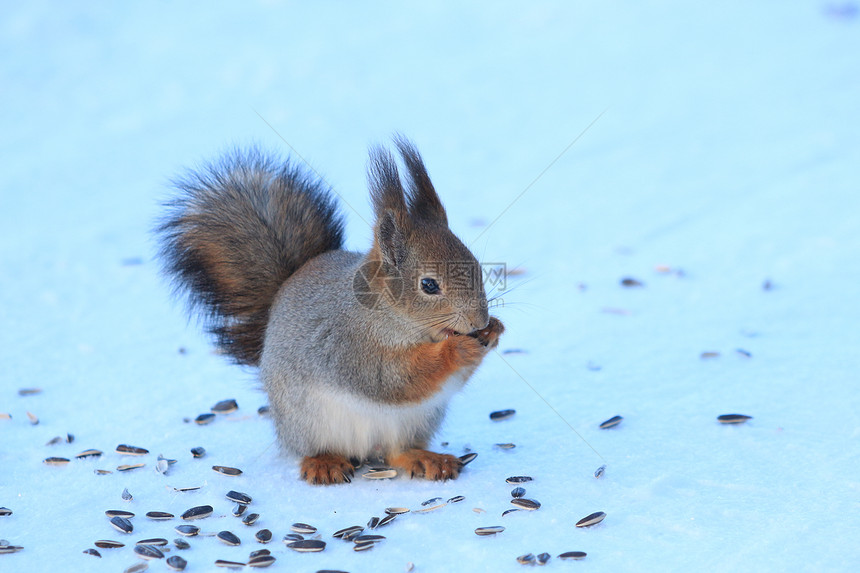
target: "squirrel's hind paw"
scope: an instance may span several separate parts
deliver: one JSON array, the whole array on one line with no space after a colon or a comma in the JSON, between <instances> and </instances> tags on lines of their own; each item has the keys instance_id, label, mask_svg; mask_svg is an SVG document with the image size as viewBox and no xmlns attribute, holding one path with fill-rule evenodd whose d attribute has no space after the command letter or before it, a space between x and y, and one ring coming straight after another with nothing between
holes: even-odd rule
<instances>
[{"instance_id":1,"label":"squirrel's hind paw","mask_svg":"<svg viewBox=\"0 0 860 573\"><path fill-rule=\"evenodd\" d=\"M315 485L325 485L341 483L350 483L355 471L353 465L346 457L333 454L322 454L315 456L307 456L302 459L301 466L301 477L309 483Z\"/></svg>"},{"instance_id":2,"label":"squirrel's hind paw","mask_svg":"<svg viewBox=\"0 0 860 573\"><path fill-rule=\"evenodd\" d=\"M462 467L462 463L457 457L447 454L440 454L421 449L411 449L391 457L387 460L392 465L403 469L413 477L423 477L430 480L445 480L457 478Z\"/></svg>"}]
</instances>

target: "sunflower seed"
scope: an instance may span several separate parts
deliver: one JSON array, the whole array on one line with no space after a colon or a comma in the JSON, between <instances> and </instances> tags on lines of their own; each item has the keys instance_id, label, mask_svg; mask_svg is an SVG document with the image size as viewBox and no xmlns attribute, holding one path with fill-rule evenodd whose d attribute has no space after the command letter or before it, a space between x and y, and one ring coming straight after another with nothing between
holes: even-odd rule
<instances>
[{"instance_id":1,"label":"sunflower seed","mask_svg":"<svg viewBox=\"0 0 860 573\"><path fill-rule=\"evenodd\" d=\"M720 353L715 351L705 351L707 352L702 352L700 355L700 359L705 360L718 358L720 355Z\"/></svg>"},{"instance_id":2,"label":"sunflower seed","mask_svg":"<svg viewBox=\"0 0 860 573\"><path fill-rule=\"evenodd\" d=\"M215 413L205 413L197 416L194 420L196 424L201 425L205 425L211 423L215 418Z\"/></svg>"},{"instance_id":3,"label":"sunflower seed","mask_svg":"<svg viewBox=\"0 0 860 573\"><path fill-rule=\"evenodd\" d=\"M7 516L12 514L12 510L9 509L5 507L0 507L0 516Z\"/></svg>"},{"instance_id":4,"label":"sunflower seed","mask_svg":"<svg viewBox=\"0 0 860 573\"><path fill-rule=\"evenodd\" d=\"M253 559L257 557L262 556L270 555L271 551L267 549L259 549L261 550L256 550L251 552L249 555L249 559Z\"/></svg>"},{"instance_id":5,"label":"sunflower seed","mask_svg":"<svg viewBox=\"0 0 860 573\"><path fill-rule=\"evenodd\" d=\"M551 557L549 553L544 552L538 555L537 556L537 564L540 565L544 565L549 561Z\"/></svg>"},{"instance_id":6,"label":"sunflower seed","mask_svg":"<svg viewBox=\"0 0 860 573\"><path fill-rule=\"evenodd\" d=\"M753 417L745 415L739 414L725 414L717 417L718 421L723 424L738 424L743 423L752 418Z\"/></svg>"},{"instance_id":7,"label":"sunflower seed","mask_svg":"<svg viewBox=\"0 0 860 573\"><path fill-rule=\"evenodd\" d=\"M511 492L511 496L514 498L520 498L524 496L526 492L526 490L522 487L515 487Z\"/></svg>"},{"instance_id":8,"label":"sunflower seed","mask_svg":"<svg viewBox=\"0 0 860 573\"><path fill-rule=\"evenodd\" d=\"M124 501L129 501L133 500L133 496L130 493L127 488L124 488L123 492L122 492L121 496Z\"/></svg>"},{"instance_id":9,"label":"sunflower seed","mask_svg":"<svg viewBox=\"0 0 860 573\"><path fill-rule=\"evenodd\" d=\"M394 515L398 515L410 512L409 508L401 507L389 507L384 510L386 514Z\"/></svg>"},{"instance_id":10,"label":"sunflower seed","mask_svg":"<svg viewBox=\"0 0 860 573\"><path fill-rule=\"evenodd\" d=\"M174 528L177 533L186 537L195 536L199 534L200 528L196 526L192 525L182 524L184 525L179 525Z\"/></svg>"},{"instance_id":11,"label":"sunflower seed","mask_svg":"<svg viewBox=\"0 0 860 573\"><path fill-rule=\"evenodd\" d=\"M249 505L252 501L252 498L248 495L244 493L232 490L227 492L226 497L228 500L241 504Z\"/></svg>"},{"instance_id":12,"label":"sunflower seed","mask_svg":"<svg viewBox=\"0 0 860 573\"><path fill-rule=\"evenodd\" d=\"M252 525L259 519L260 515L257 513L252 513L247 515L242 518L242 523L249 526Z\"/></svg>"},{"instance_id":13,"label":"sunflower seed","mask_svg":"<svg viewBox=\"0 0 860 573\"><path fill-rule=\"evenodd\" d=\"M352 541L363 533L364 529L360 528L349 532L343 535L342 538L345 541Z\"/></svg>"},{"instance_id":14,"label":"sunflower seed","mask_svg":"<svg viewBox=\"0 0 860 573\"><path fill-rule=\"evenodd\" d=\"M594 477L598 479L602 477L605 472L606 466L605 464L596 469L594 473Z\"/></svg>"},{"instance_id":15,"label":"sunflower seed","mask_svg":"<svg viewBox=\"0 0 860 573\"><path fill-rule=\"evenodd\" d=\"M174 514L166 512L156 511L151 511L146 513L146 517L153 520L168 520L174 518Z\"/></svg>"},{"instance_id":16,"label":"sunflower seed","mask_svg":"<svg viewBox=\"0 0 860 573\"><path fill-rule=\"evenodd\" d=\"M190 450L190 451L193 457L196 458L200 458L204 456L206 452L204 448L202 447L195 447Z\"/></svg>"},{"instance_id":17,"label":"sunflower seed","mask_svg":"<svg viewBox=\"0 0 860 573\"><path fill-rule=\"evenodd\" d=\"M69 459L60 457L49 457L45 459L42 462L48 465L61 466L69 463L70 461Z\"/></svg>"},{"instance_id":18,"label":"sunflower seed","mask_svg":"<svg viewBox=\"0 0 860 573\"><path fill-rule=\"evenodd\" d=\"M563 559L576 559L576 560L585 558L587 554L581 551L569 551L559 555L558 558Z\"/></svg>"},{"instance_id":19,"label":"sunflower seed","mask_svg":"<svg viewBox=\"0 0 860 573\"><path fill-rule=\"evenodd\" d=\"M462 466L465 466L472 462L478 455L477 453L473 452L471 452L459 457L460 463L461 461Z\"/></svg>"},{"instance_id":20,"label":"sunflower seed","mask_svg":"<svg viewBox=\"0 0 860 573\"><path fill-rule=\"evenodd\" d=\"M621 280L621 285L628 288L633 287L640 287L644 286L642 282L634 278L630 277L626 277Z\"/></svg>"},{"instance_id":21,"label":"sunflower seed","mask_svg":"<svg viewBox=\"0 0 860 573\"><path fill-rule=\"evenodd\" d=\"M126 545L118 541L108 540L99 540L94 543L95 547L106 549L120 548Z\"/></svg>"},{"instance_id":22,"label":"sunflower seed","mask_svg":"<svg viewBox=\"0 0 860 573\"><path fill-rule=\"evenodd\" d=\"M371 470L361 475L367 479L388 479L393 478L397 476L397 471L394 469L371 469Z\"/></svg>"},{"instance_id":23,"label":"sunflower seed","mask_svg":"<svg viewBox=\"0 0 860 573\"><path fill-rule=\"evenodd\" d=\"M268 415L270 410L270 408L268 405L264 405L259 407L257 411L259 415Z\"/></svg>"},{"instance_id":24,"label":"sunflower seed","mask_svg":"<svg viewBox=\"0 0 860 573\"><path fill-rule=\"evenodd\" d=\"M165 557L164 553L158 548L152 545L140 544L136 544L133 549L134 554L138 557L145 560L161 559Z\"/></svg>"},{"instance_id":25,"label":"sunflower seed","mask_svg":"<svg viewBox=\"0 0 860 573\"><path fill-rule=\"evenodd\" d=\"M623 419L622 416L617 415L601 423L599 426L600 429L606 429L614 427L620 424Z\"/></svg>"},{"instance_id":26,"label":"sunflower seed","mask_svg":"<svg viewBox=\"0 0 860 573\"><path fill-rule=\"evenodd\" d=\"M378 525L375 527L382 527L388 524L392 521L398 516L394 514L388 514L379 520Z\"/></svg>"},{"instance_id":27,"label":"sunflower seed","mask_svg":"<svg viewBox=\"0 0 860 573\"><path fill-rule=\"evenodd\" d=\"M275 556L267 555L262 555L252 558L251 557L247 563L247 567L251 567L260 568L267 567L273 564L276 560Z\"/></svg>"},{"instance_id":28,"label":"sunflower seed","mask_svg":"<svg viewBox=\"0 0 860 573\"><path fill-rule=\"evenodd\" d=\"M115 529L121 532L128 534L133 531L133 525L128 519L123 517L115 516L110 519L110 523Z\"/></svg>"},{"instance_id":29,"label":"sunflower seed","mask_svg":"<svg viewBox=\"0 0 860 573\"><path fill-rule=\"evenodd\" d=\"M172 541L177 549L182 550L190 548L190 544L185 540L180 538L177 538Z\"/></svg>"},{"instance_id":30,"label":"sunflower seed","mask_svg":"<svg viewBox=\"0 0 860 573\"><path fill-rule=\"evenodd\" d=\"M502 513L502 517L503 517L511 513L521 511L519 508L513 508L506 510Z\"/></svg>"},{"instance_id":31,"label":"sunflower seed","mask_svg":"<svg viewBox=\"0 0 860 573\"><path fill-rule=\"evenodd\" d=\"M245 566L245 563L231 561L219 559L215 561L215 565L219 567L232 568L240 568Z\"/></svg>"},{"instance_id":32,"label":"sunflower seed","mask_svg":"<svg viewBox=\"0 0 860 573\"><path fill-rule=\"evenodd\" d=\"M213 512L213 507L209 505L202 505L193 507L185 511L181 516L182 519L187 520L192 520L204 518L210 516Z\"/></svg>"},{"instance_id":33,"label":"sunflower seed","mask_svg":"<svg viewBox=\"0 0 860 573\"><path fill-rule=\"evenodd\" d=\"M507 484L519 484L528 482L533 481L533 478L528 476L513 476L506 479Z\"/></svg>"},{"instance_id":34,"label":"sunflower seed","mask_svg":"<svg viewBox=\"0 0 860 573\"><path fill-rule=\"evenodd\" d=\"M326 543L320 540L304 540L300 541L295 541L288 544L286 546L291 549L298 552L318 552L325 549Z\"/></svg>"},{"instance_id":35,"label":"sunflower seed","mask_svg":"<svg viewBox=\"0 0 860 573\"><path fill-rule=\"evenodd\" d=\"M235 399L229 399L220 401L210 408L213 413L220 413L224 414L233 412L238 409L238 405Z\"/></svg>"},{"instance_id":36,"label":"sunflower seed","mask_svg":"<svg viewBox=\"0 0 860 573\"><path fill-rule=\"evenodd\" d=\"M451 498L447 500L447 503L450 504L454 503L458 503L464 500L465 498L464 496L460 495Z\"/></svg>"},{"instance_id":37,"label":"sunflower seed","mask_svg":"<svg viewBox=\"0 0 860 573\"><path fill-rule=\"evenodd\" d=\"M219 540L228 545L236 546L241 544L241 541L236 535L229 531L220 531L216 536L218 540Z\"/></svg>"},{"instance_id":38,"label":"sunflower seed","mask_svg":"<svg viewBox=\"0 0 860 573\"><path fill-rule=\"evenodd\" d=\"M62 443L63 439L59 436L55 436L55 437L48 441L45 445L46 446L52 446L57 444Z\"/></svg>"},{"instance_id":39,"label":"sunflower seed","mask_svg":"<svg viewBox=\"0 0 860 573\"><path fill-rule=\"evenodd\" d=\"M338 538L344 538L348 534L359 532L357 533L363 532L364 528L356 525L356 526L347 527L337 531L333 535L333 537Z\"/></svg>"},{"instance_id":40,"label":"sunflower seed","mask_svg":"<svg viewBox=\"0 0 860 573\"><path fill-rule=\"evenodd\" d=\"M506 450L515 448L517 446L513 443L497 443L493 445L498 449L501 449Z\"/></svg>"},{"instance_id":41,"label":"sunflower seed","mask_svg":"<svg viewBox=\"0 0 860 573\"><path fill-rule=\"evenodd\" d=\"M163 475L166 475L169 465L169 461L166 459L159 459L156 464L155 471Z\"/></svg>"},{"instance_id":42,"label":"sunflower seed","mask_svg":"<svg viewBox=\"0 0 860 573\"><path fill-rule=\"evenodd\" d=\"M29 420L32 425L38 425L39 423L39 418L34 414L28 411L27 410L26 414Z\"/></svg>"},{"instance_id":43,"label":"sunflower seed","mask_svg":"<svg viewBox=\"0 0 860 573\"><path fill-rule=\"evenodd\" d=\"M243 473L241 469L225 466L221 466L217 465L212 467L213 470L219 473L230 476L237 476Z\"/></svg>"},{"instance_id":44,"label":"sunflower seed","mask_svg":"<svg viewBox=\"0 0 860 573\"><path fill-rule=\"evenodd\" d=\"M232 511L232 515L236 517L241 517L244 513L248 507L248 506L244 504L239 503L235 505Z\"/></svg>"},{"instance_id":45,"label":"sunflower seed","mask_svg":"<svg viewBox=\"0 0 860 573\"><path fill-rule=\"evenodd\" d=\"M316 532L317 528L313 526L303 523L294 523L289 527L293 532L301 534L312 534Z\"/></svg>"},{"instance_id":46,"label":"sunflower seed","mask_svg":"<svg viewBox=\"0 0 860 573\"><path fill-rule=\"evenodd\" d=\"M283 541L285 544L296 541L300 541L306 539L302 535L295 533L289 533L291 534L286 534L283 539Z\"/></svg>"},{"instance_id":47,"label":"sunflower seed","mask_svg":"<svg viewBox=\"0 0 860 573\"><path fill-rule=\"evenodd\" d=\"M378 525L380 520L379 517L374 516L368 521L367 526L368 529L375 529Z\"/></svg>"},{"instance_id":48,"label":"sunflower seed","mask_svg":"<svg viewBox=\"0 0 860 573\"><path fill-rule=\"evenodd\" d=\"M516 497L511 500L511 504L516 506L522 509L526 509L530 511L533 511L540 508L540 502L536 500L532 499L527 499L523 497Z\"/></svg>"},{"instance_id":49,"label":"sunflower seed","mask_svg":"<svg viewBox=\"0 0 860 573\"><path fill-rule=\"evenodd\" d=\"M363 544L358 544L353 546L353 551L358 552L369 550L373 548L376 544L377 543L365 543Z\"/></svg>"},{"instance_id":50,"label":"sunflower seed","mask_svg":"<svg viewBox=\"0 0 860 573\"><path fill-rule=\"evenodd\" d=\"M587 527L595 525L603 521L606 516L605 512L598 511L587 516L583 518L576 523L576 527Z\"/></svg>"},{"instance_id":51,"label":"sunflower seed","mask_svg":"<svg viewBox=\"0 0 860 573\"><path fill-rule=\"evenodd\" d=\"M115 452L126 455L145 455L149 453L149 451L143 448L128 445L124 444L117 445Z\"/></svg>"},{"instance_id":52,"label":"sunflower seed","mask_svg":"<svg viewBox=\"0 0 860 573\"><path fill-rule=\"evenodd\" d=\"M369 534L365 535L361 535L353 539L354 544L358 544L374 543L386 539L385 536L380 535L376 534Z\"/></svg>"},{"instance_id":53,"label":"sunflower seed","mask_svg":"<svg viewBox=\"0 0 860 573\"><path fill-rule=\"evenodd\" d=\"M23 546L5 545L0 545L0 554L4 554L15 553L23 550Z\"/></svg>"},{"instance_id":54,"label":"sunflower seed","mask_svg":"<svg viewBox=\"0 0 860 573\"><path fill-rule=\"evenodd\" d=\"M516 410L512 409L505 409L507 410L493 411L489 416L492 421L501 421L510 418L516 414Z\"/></svg>"},{"instance_id":55,"label":"sunflower seed","mask_svg":"<svg viewBox=\"0 0 860 573\"><path fill-rule=\"evenodd\" d=\"M176 555L167 558L166 563L167 567L171 569L176 571L180 571L184 570L187 565L187 561L180 556Z\"/></svg>"},{"instance_id":56,"label":"sunflower seed","mask_svg":"<svg viewBox=\"0 0 860 573\"><path fill-rule=\"evenodd\" d=\"M255 538L258 542L263 543L267 543L271 541L272 537L272 532L268 529L261 529L255 534Z\"/></svg>"},{"instance_id":57,"label":"sunflower seed","mask_svg":"<svg viewBox=\"0 0 860 573\"><path fill-rule=\"evenodd\" d=\"M441 508L446 506L448 502L442 501L437 501L432 504L422 508L413 510L412 513L425 513L433 511ZM437 498L440 500L442 498Z\"/></svg>"},{"instance_id":58,"label":"sunflower seed","mask_svg":"<svg viewBox=\"0 0 860 573\"><path fill-rule=\"evenodd\" d=\"M26 396L38 394L42 392L42 388L22 388L18 390L19 396Z\"/></svg>"},{"instance_id":59,"label":"sunflower seed","mask_svg":"<svg viewBox=\"0 0 860 573\"><path fill-rule=\"evenodd\" d=\"M84 554L93 555L93 556L101 558L101 554L95 549L90 548L83 551Z\"/></svg>"},{"instance_id":60,"label":"sunflower seed","mask_svg":"<svg viewBox=\"0 0 860 573\"><path fill-rule=\"evenodd\" d=\"M195 491L201 489L201 486L193 486L191 487L187 487L173 488L174 491L182 493L186 492Z\"/></svg>"},{"instance_id":61,"label":"sunflower seed","mask_svg":"<svg viewBox=\"0 0 860 573\"><path fill-rule=\"evenodd\" d=\"M496 534L504 531L506 527L500 526L490 526L486 527L480 527L475 529L475 533L480 536L486 536Z\"/></svg>"},{"instance_id":62,"label":"sunflower seed","mask_svg":"<svg viewBox=\"0 0 860 573\"><path fill-rule=\"evenodd\" d=\"M120 517L128 519L132 518L136 515L132 512L124 510L108 510L104 512L108 518L116 517Z\"/></svg>"},{"instance_id":63,"label":"sunflower seed","mask_svg":"<svg viewBox=\"0 0 860 573\"><path fill-rule=\"evenodd\" d=\"M526 565L533 565L535 561L535 557L533 553L529 553L524 555L518 556L516 559L518 563Z\"/></svg>"},{"instance_id":64,"label":"sunflower seed","mask_svg":"<svg viewBox=\"0 0 860 573\"><path fill-rule=\"evenodd\" d=\"M137 464L127 464L121 465L116 468L117 470L122 472L140 468L145 466L145 463L139 463Z\"/></svg>"},{"instance_id":65,"label":"sunflower seed","mask_svg":"<svg viewBox=\"0 0 860 573\"><path fill-rule=\"evenodd\" d=\"M442 500L442 498L440 497L436 497L425 501L420 504L423 506L427 506L432 504L436 504L438 502Z\"/></svg>"},{"instance_id":66,"label":"sunflower seed","mask_svg":"<svg viewBox=\"0 0 860 573\"><path fill-rule=\"evenodd\" d=\"M108 475L113 473L113 472L109 470L99 469L95 469L94 472L97 475Z\"/></svg>"},{"instance_id":67,"label":"sunflower seed","mask_svg":"<svg viewBox=\"0 0 860 573\"><path fill-rule=\"evenodd\" d=\"M102 451L95 449L90 449L83 451L76 455L75 456L76 459L95 458L100 457L103 453Z\"/></svg>"},{"instance_id":68,"label":"sunflower seed","mask_svg":"<svg viewBox=\"0 0 860 573\"><path fill-rule=\"evenodd\" d=\"M162 547L168 545L168 540L164 538L149 538L136 542L136 545L149 545L158 547Z\"/></svg>"}]
</instances>

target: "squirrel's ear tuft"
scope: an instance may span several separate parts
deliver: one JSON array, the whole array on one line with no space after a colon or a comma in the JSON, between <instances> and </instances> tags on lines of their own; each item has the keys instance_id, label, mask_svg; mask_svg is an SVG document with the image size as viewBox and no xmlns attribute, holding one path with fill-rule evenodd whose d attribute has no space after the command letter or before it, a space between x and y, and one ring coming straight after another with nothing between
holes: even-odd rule
<instances>
[{"instance_id":1,"label":"squirrel's ear tuft","mask_svg":"<svg viewBox=\"0 0 860 573\"><path fill-rule=\"evenodd\" d=\"M392 210L386 208L378 218L376 229L376 237L384 263L394 268L400 268L407 254L406 241L403 231L399 226L398 219Z\"/></svg>"},{"instance_id":2,"label":"squirrel's ear tuft","mask_svg":"<svg viewBox=\"0 0 860 573\"><path fill-rule=\"evenodd\" d=\"M376 217L379 221L387 210L393 212L398 221L402 225L407 217L407 208L404 193L395 159L388 150L379 146L375 146L370 149L370 156L368 168L368 180L372 203Z\"/></svg>"},{"instance_id":3,"label":"squirrel's ear tuft","mask_svg":"<svg viewBox=\"0 0 860 573\"><path fill-rule=\"evenodd\" d=\"M446 212L431 181L421 156L414 144L403 136L398 134L394 137L394 141L402 157L409 174L409 187L407 196L408 210L411 217L416 220L430 221L447 226L447 217Z\"/></svg>"}]
</instances>

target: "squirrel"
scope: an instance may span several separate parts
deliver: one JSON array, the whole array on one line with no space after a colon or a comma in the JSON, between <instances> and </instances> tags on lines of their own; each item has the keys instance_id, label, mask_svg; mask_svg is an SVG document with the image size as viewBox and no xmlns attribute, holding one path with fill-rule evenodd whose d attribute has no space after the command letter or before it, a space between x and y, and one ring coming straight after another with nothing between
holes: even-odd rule
<instances>
[{"instance_id":1,"label":"squirrel","mask_svg":"<svg viewBox=\"0 0 860 573\"><path fill-rule=\"evenodd\" d=\"M233 152L174 181L177 194L165 204L166 213L156 229L164 272L187 297L191 311L200 314L220 350L240 364L258 367L281 448L301 458L300 477L312 484L347 483L364 460L380 460L413 476L437 481L457 478L463 466L459 458L425 449L444 418L450 397L462 388L490 350L496 347L504 326L490 315L479 264L471 252L449 229L446 213L415 144L400 136L393 138L407 176L402 182L394 154L380 146L371 147L367 179L375 218L371 249L365 253L343 250L343 221L329 186L289 160L280 160L256 149Z\"/></svg>"}]
</instances>

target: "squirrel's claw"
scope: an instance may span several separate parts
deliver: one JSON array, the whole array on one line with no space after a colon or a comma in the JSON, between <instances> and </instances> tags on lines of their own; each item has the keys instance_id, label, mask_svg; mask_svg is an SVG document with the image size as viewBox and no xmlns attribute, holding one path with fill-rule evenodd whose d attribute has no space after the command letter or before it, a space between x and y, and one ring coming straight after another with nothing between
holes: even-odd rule
<instances>
[{"instance_id":1,"label":"squirrel's claw","mask_svg":"<svg viewBox=\"0 0 860 573\"><path fill-rule=\"evenodd\" d=\"M341 483L351 483L351 478L354 474L354 470L352 465L346 457L334 454L322 454L315 456L308 456L304 458L301 463L301 478L313 485L325 485Z\"/></svg>"}]
</instances>

